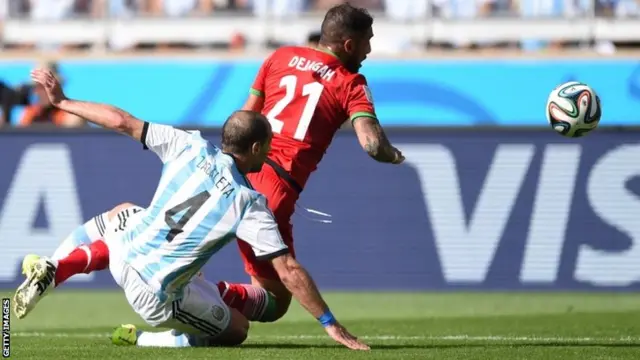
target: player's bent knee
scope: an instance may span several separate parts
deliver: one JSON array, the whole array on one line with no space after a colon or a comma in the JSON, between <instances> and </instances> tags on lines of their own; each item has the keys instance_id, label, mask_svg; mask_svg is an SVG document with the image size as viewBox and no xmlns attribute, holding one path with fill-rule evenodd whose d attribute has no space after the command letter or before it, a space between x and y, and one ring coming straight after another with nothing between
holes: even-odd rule
<instances>
[{"instance_id":1,"label":"player's bent knee","mask_svg":"<svg viewBox=\"0 0 640 360\"><path fill-rule=\"evenodd\" d=\"M281 318L287 313L291 303L291 296L288 292L287 294L282 294L278 296L272 295L269 300L273 301L274 305L270 306L266 309L264 314L259 321L262 322L275 322Z\"/></svg>"},{"instance_id":2,"label":"player's bent knee","mask_svg":"<svg viewBox=\"0 0 640 360\"><path fill-rule=\"evenodd\" d=\"M253 277L252 280L253 285L262 287L269 292L269 301L270 303L264 314L258 322L274 322L280 319L287 313L291 303L292 298L291 294L279 280L268 279L257 277Z\"/></svg>"},{"instance_id":3,"label":"player's bent knee","mask_svg":"<svg viewBox=\"0 0 640 360\"><path fill-rule=\"evenodd\" d=\"M277 309L274 321L279 319L281 318L287 313L291 303L291 296L289 293L288 296L284 297L280 297L278 298L276 303L277 305Z\"/></svg>"},{"instance_id":4,"label":"player's bent knee","mask_svg":"<svg viewBox=\"0 0 640 360\"><path fill-rule=\"evenodd\" d=\"M247 339L249 330L250 324L246 317L241 313L238 310L230 308L230 320L229 324L222 334L219 337L216 342L218 345L227 346L236 346L241 344Z\"/></svg>"},{"instance_id":5,"label":"player's bent knee","mask_svg":"<svg viewBox=\"0 0 640 360\"><path fill-rule=\"evenodd\" d=\"M137 207L138 206L132 203L126 202L117 205L109 211L107 216L109 220L113 219L119 212L127 208L133 207Z\"/></svg>"}]
</instances>

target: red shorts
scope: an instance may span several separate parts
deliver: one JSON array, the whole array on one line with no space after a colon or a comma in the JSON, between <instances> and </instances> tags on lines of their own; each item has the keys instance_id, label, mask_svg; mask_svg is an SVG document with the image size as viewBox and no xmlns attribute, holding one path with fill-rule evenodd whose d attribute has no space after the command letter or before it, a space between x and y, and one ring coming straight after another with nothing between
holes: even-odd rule
<instances>
[{"instance_id":1,"label":"red shorts","mask_svg":"<svg viewBox=\"0 0 640 360\"><path fill-rule=\"evenodd\" d=\"M298 192L289 185L286 180L282 179L271 166L265 164L260 172L247 174L247 178L255 190L262 194L266 197L268 206L273 213L276 219L280 233L292 256L295 256L293 244L293 237L291 219L295 209L295 205L299 196ZM263 261L257 260L250 245L238 238L238 243L241 256L245 265L245 270L248 275L275 280L280 279L269 261Z\"/></svg>"}]
</instances>

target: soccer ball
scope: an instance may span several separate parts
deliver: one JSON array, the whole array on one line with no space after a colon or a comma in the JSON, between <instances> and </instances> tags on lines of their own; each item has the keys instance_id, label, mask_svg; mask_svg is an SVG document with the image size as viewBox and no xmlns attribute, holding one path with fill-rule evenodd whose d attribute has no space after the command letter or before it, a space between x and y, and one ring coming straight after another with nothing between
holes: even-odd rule
<instances>
[{"instance_id":1,"label":"soccer ball","mask_svg":"<svg viewBox=\"0 0 640 360\"><path fill-rule=\"evenodd\" d=\"M601 116L601 110L600 99L592 88L583 83L572 81L563 84L554 89L549 95L546 107L546 113L547 119L553 129L562 135L568 137L579 137L584 135L598 126Z\"/></svg>"}]
</instances>

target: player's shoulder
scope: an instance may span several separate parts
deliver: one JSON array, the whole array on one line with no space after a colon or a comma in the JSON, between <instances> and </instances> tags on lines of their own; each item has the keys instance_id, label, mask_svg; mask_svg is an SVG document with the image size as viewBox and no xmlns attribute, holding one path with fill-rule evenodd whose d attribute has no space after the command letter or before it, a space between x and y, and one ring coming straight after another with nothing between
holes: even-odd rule
<instances>
[{"instance_id":1,"label":"player's shoulder","mask_svg":"<svg viewBox=\"0 0 640 360\"><path fill-rule=\"evenodd\" d=\"M202 135L202 133L198 130L185 129L181 131L183 131L190 137L195 140L202 141L206 141Z\"/></svg>"},{"instance_id":2,"label":"player's shoulder","mask_svg":"<svg viewBox=\"0 0 640 360\"><path fill-rule=\"evenodd\" d=\"M359 94L365 96L369 102L373 102L371 94L365 76L359 73L346 72L342 78L341 86L342 92L342 97L349 97L354 95L352 94Z\"/></svg>"},{"instance_id":3,"label":"player's shoulder","mask_svg":"<svg viewBox=\"0 0 640 360\"><path fill-rule=\"evenodd\" d=\"M185 138L190 147L205 148L209 149L211 145L210 142L203 137L201 132L197 130L181 130L184 134Z\"/></svg>"},{"instance_id":4,"label":"player's shoulder","mask_svg":"<svg viewBox=\"0 0 640 360\"><path fill-rule=\"evenodd\" d=\"M237 188L236 200L238 205L246 210L248 208L252 206L258 202L266 203L266 199L263 194L260 193L251 187L251 186L248 182L244 184L237 184Z\"/></svg>"},{"instance_id":5,"label":"player's shoulder","mask_svg":"<svg viewBox=\"0 0 640 360\"><path fill-rule=\"evenodd\" d=\"M157 123L146 122L143 132L145 135L154 134L154 136L162 138L180 138L186 140L204 140L199 130L184 129L165 124Z\"/></svg>"},{"instance_id":6,"label":"player's shoulder","mask_svg":"<svg viewBox=\"0 0 640 360\"><path fill-rule=\"evenodd\" d=\"M345 73L343 74L345 82L348 83L352 83L358 85L362 84L366 85L367 81L365 75L364 75L360 73L355 73L348 71L345 68Z\"/></svg>"}]
</instances>

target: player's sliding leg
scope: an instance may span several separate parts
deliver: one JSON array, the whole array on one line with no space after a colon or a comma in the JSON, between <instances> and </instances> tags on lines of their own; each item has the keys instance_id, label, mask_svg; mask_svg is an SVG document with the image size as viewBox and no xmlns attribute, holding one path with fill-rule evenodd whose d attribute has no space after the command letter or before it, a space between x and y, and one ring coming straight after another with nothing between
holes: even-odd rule
<instances>
[{"instance_id":1,"label":"player's sliding leg","mask_svg":"<svg viewBox=\"0 0 640 360\"><path fill-rule=\"evenodd\" d=\"M86 266L82 266L85 262L84 257L73 256L69 257L69 255L83 245L89 245L94 242L102 240L108 225L119 212L128 208L139 208L133 204L129 203L123 203L118 205L109 211L95 216L84 224L76 228L61 244L55 251L51 259L56 260L63 260L62 270L58 269L59 276L65 280L73 275L82 273ZM33 268L39 262L40 256L32 254L28 254L23 260L22 267L22 273L28 276L29 273L33 272ZM56 280L56 286L60 285L62 281ZM69 269L67 272L67 264L69 264ZM86 247L84 252L89 252Z\"/></svg>"},{"instance_id":2,"label":"player's sliding leg","mask_svg":"<svg viewBox=\"0 0 640 360\"><path fill-rule=\"evenodd\" d=\"M61 246L56 250L52 258L42 257L32 254L28 255L23 259L22 270L26 278L17 290L14 296L14 312L18 318L24 318L44 296L48 295L52 289L60 285L66 280L75 274L86 273L106 269L109 262L109 250L102 238L110 221L119 215L122 220L122 211L134 207L133 209L142 209L130 203L122 203L106 213L100 214L74 230L63 242ZM77 243L83 244L70 250L69 247Z\"/></svg>"},{"instance_id":3,"label":"player's sliding leg","mask_svg":"<svg viewBox=\"0 0 640 360\"><path fill-rule=\"evenodd\" d=\"M73 275L82 272L88 273L95 270L105 269L108 264L108 249L103 241L94 239L103 234L103 230L98 230L97 219L102 218L104 214L101 214L77 229L64 241L62 246L56 252L61 258L60 260L31 254L24 257L22 265L22 271L26 278L24 282L18 287L14 296L14 312L18 318L24 318L37 304L42 298L49 294L51 290ZM60 255L67 251L65 247L77 241L83 242L88 239L93 242L88 245L81 245L73 250L64 258Z\"/></svg>"},{"instance_id":4,"label":"player's sliding leg","mask_svg":"<svg viewBox=\"0 0 640 360\"><path fill-rule=\"evenodd\" d=\"M81 273L89 273L93 271L102 270L107 268L109 261L109 250L106 244L102 240L98 240L88 245L82 245L74 250L67 256L59 261L46 257L40 257L35 255L31 255L25 268L26 279L17 290L14 297L14 312L18 318L24 318L36 305L40 300L51 292L51 290L73 275Z\"/></svg>"},{"instance_id":5,"label":"player's sliding leg","mask_svg":"<svg viewBox=\"0 0 640 360\"><path fill-rule=\"evenodd\" d=\"M60 245L54 252L52 259L59 260L70 254L73 250L82 245L88 245L95 241L103 239L104 233L109 220L108 216L110 211L107 211L92 218L88 221L74 230Z\"/></svg>"},{"instance_id":6,"label":"player's sliding leg","mask_svg":"<svg viewBox=\"0 0 640 360\"><path fill-rule=\"evenodd\" d=\"M107 268L109 261L109 253L108 248L102 239L108 226L125 228L127 219L142 208L130 203L123 203L118 205L109 211L96 217L96 223L100 230L98 233L92 232L93 236L88 237L89 243L86 242L69 252L63 257L60 258L52 257L58 260L55 279L55 287L59 286L69 278L77 274L89 274L94 271L103 270ZM74 233L83 231L77 229Z\"/></svg>"},{"instance_id":7,"label":"player's sliding leg","mask_svg":"<svg viewBox=\"0 0 640 360\"><path fill-rule=\"evenodd\" d=\"M103 270L107 268L109 263L109 248L103 240L97 240L88 245L82 245L73 250L69 255L57 261L49 260L56 263L55 282L55 287L59 286L69 278L77 274L89 274L95 271Z\"/></svg>"},{"instance_id":8,"label":"player's sliding leg","mask_svg":"<svg viewBox=\"0 0 640 360\"><path fill-rule=\"evenodd\" d=\"M108 220L108 211L96 216L77 228L67 236L53 254L52 259L57 260L64 258L81 245L86 245L98 240L102 239ZM30 254L23 259L22 266L22 272L28 279L36 277L36 272L35 267L44 265L40 262L41 256Z\"/></svg>"},{"instance_id":9,"label":"player's sliding leg","mask_svg":"<svg viewBox=\"0 0 640 360\"><path fill-rule=\"evenodd\" d=\"M59 258L56 272L55 287L59 286L66 280L74 275L83 273L88 274L94 271L105 270L109 262L109 253L108 248L102 239L108 226L125 228L128 217L143 209L131 203L123 203L118 205L109 211L96 217L96 227L100 228L98 232L92 232L93 236L88 237L89 243L85 243L77 247L63 257ZM77 229L74 233L83 231Z\"/></svg>"}]
</instances>

